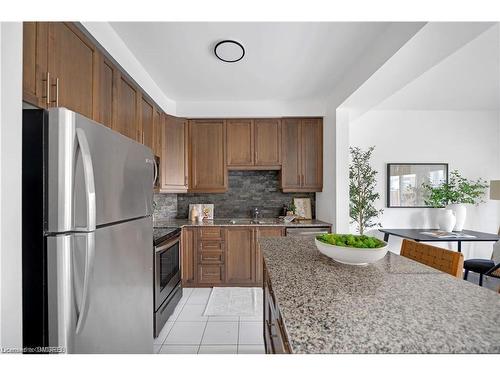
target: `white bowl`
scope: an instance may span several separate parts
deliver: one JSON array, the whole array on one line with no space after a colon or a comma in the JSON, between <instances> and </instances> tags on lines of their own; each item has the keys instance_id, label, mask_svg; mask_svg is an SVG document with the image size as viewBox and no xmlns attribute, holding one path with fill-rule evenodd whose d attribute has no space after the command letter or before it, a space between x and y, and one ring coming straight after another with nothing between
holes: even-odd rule
<instances>
[{"instance_id":1,"label":"white bowl","mask_svg":"<svg viewBox=\"0 0 500 375\"><path fill-rule=\"evenodd\" d=\"M376 262L384 257L388 250L387 245L384 241L385 246L377 248L357 248L345 247L327 244L316 239L315 241L316 246L321 253L340 263L351 265L365 265Z\"/></svg>"}]
</instances>

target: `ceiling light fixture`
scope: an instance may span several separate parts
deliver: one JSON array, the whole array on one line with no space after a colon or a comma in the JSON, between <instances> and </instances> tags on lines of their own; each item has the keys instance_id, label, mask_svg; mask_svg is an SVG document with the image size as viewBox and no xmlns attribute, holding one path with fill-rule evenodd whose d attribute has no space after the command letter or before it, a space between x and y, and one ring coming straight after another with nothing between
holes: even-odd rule
<instances>
[{"instance_id":1,"label":"ceiling light fixture","mask_svg":"<svg viewBox=\"0 0 500 375\"><path fill-rule=\"evenodd\" d=\"M224 62L233 63L239 61L243 58L245 54L245 50L242 44L236 41L232 40L222 40L215 45L214 49L214 53L217 58Z\"/></svg>"}]
</instances>

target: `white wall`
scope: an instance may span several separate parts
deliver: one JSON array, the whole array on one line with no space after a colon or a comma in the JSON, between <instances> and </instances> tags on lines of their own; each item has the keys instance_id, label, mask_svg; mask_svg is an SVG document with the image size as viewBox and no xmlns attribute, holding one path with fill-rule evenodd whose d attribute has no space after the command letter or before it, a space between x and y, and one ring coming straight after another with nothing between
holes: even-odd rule
<instances>
[{"instance_id":1,"label":"white wall","mask_svg":"<svg viewBox=\"0 0 500 375\"><path fill-rule=\"evenodd\" d=\"M448 162L450 170L457 169L466 177L475 179L481 177L488 180L500 178L500 157L498 151L500 144L500 133L499 116L497 111L449 111L371 110L350 124L350 145L365 148L376 145L371 164L378 172L378 181L377 190L381 197L376 206L384 209L381 222L385 228L435 227L435 220L436 209L426 209L386 208L386 163L409 162ZM477 206L469 206L465 228L487 232L496 233L500 224L500 217L497 203L486 199L487 203ZM477 257L484 258L491 256L492 243L484 244L463 244L465 258ZM399 252L400 240L391 237L391 250Z\"/></svg>"},{"instance_id":2,"label":"white wall","mask_svg":"<svg viewBox=\"0 0 500 375\"><path fill-rule=\"evenodd\" d=\"M221 117L270 117L293 116L323 116L325 113L325 104L323 100L315 101L211 101L195 102L177 101L176 106L177 116L194 118Z\"/></svg>"},{"instance_id":3,"label":"white wall","mask_svg":"<svg viewBox=\"0 0 500 375\"><path fill-rule=\"evenodd\" d=\"M333 223L334 230L338 232L345 232L349 229L348 210L348 204L343 193L347 190L346 182L348 178L346 166L348 158L347 148L348 142L347 124L346 123L348 114L344 112L339 113L339 126L337 126L337 110L348 97L354 92L409 40L423 27L425 23L409 22L405 23L394 23L376 40L372 44L344 76L342 80L336 85L334 92L327 98L324 121L324 153L323 157L324 173L324 179L323 192L317 194L317 218Z\"/></svg>"},{"instance_id":4,"label":"white wall","mask_svg":"<svg viewBox=\"0 0 500 375\"><path fill-rule=\"evenodd\" d=\"M175 101L167 97L163 91L158 86L127 46L108 22L80 22L87 30L144 90L165 112L172 115L176 115L176 105Z\"/></svg>"},{"instance_id":5,"label":"white wall","mask_svg":"<svg viewBox=\"0 0 500 375\"><path fill-rule=\"evenodd\" d=\"M0 27L0 347L22 347L22 274L21 235L21 173L22 125L22 24L1 22Z\"/></svg>"}]
</instances>

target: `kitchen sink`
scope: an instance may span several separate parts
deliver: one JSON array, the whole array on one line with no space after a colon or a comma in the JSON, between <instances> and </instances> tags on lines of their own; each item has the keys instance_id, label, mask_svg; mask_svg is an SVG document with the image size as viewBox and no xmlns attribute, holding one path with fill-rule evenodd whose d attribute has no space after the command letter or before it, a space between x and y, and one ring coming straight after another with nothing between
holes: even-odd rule
<instances>
[{"instance_id":1,"label":"kitchen sink","mask_svg":"<svg viewBox=\"0 0 500 375\"><path fill-rule=\"evenodd\" d=\"M268 219L256 219L258 220L250 219L232 219L228 221L229 224L236 225L259 225L274 224L278 224L280 223L279 219L275 219L272 218Z\"/></svg>"}]
</instances>

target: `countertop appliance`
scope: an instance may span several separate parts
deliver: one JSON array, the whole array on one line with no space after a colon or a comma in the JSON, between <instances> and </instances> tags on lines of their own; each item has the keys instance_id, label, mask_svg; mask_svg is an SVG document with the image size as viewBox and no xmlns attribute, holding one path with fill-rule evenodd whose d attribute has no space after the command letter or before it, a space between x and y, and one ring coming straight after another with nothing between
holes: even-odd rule
<instances>
[{"instance_id":1,"label":"countertop appliance","mask_svg":"<svg viewBox=\"0 0 500 375\"><path fill-rule=\"evenodd\" d=\"M315 237L322 234L326 234L330 232L330 227L287 227L286 230L286 236L291 237Z\"/></svg>"},{"instance_id":2,"label":"countertop appliance","mask_svg":"<svg viewBox=\"0 0 500 375\"><path fill-rule=\"evenodd\" d=\"M76 113L63 108L52 108L48 110L23 110L23 117L23 334L24 348L42 347L41 351L53 351L72 353L153 353L153 290L150 285L153 274L153 255L151 250L152 228L152 200L154 169L154 156L150 149Z\"/></svg>"},{"instance_id":3,"label":"countertop appliance","mask_svg":"<svg viewBox=\"0 0 500 375\"><path fill-rule=\"evenodd\" d=\"M168 319L172 314L177 304L182 296L181 277L180 254L180 237L181 229L177 227L172 228L159 228L154 230L154 337L157 337Z\"/></svg>"}]
</instances>

